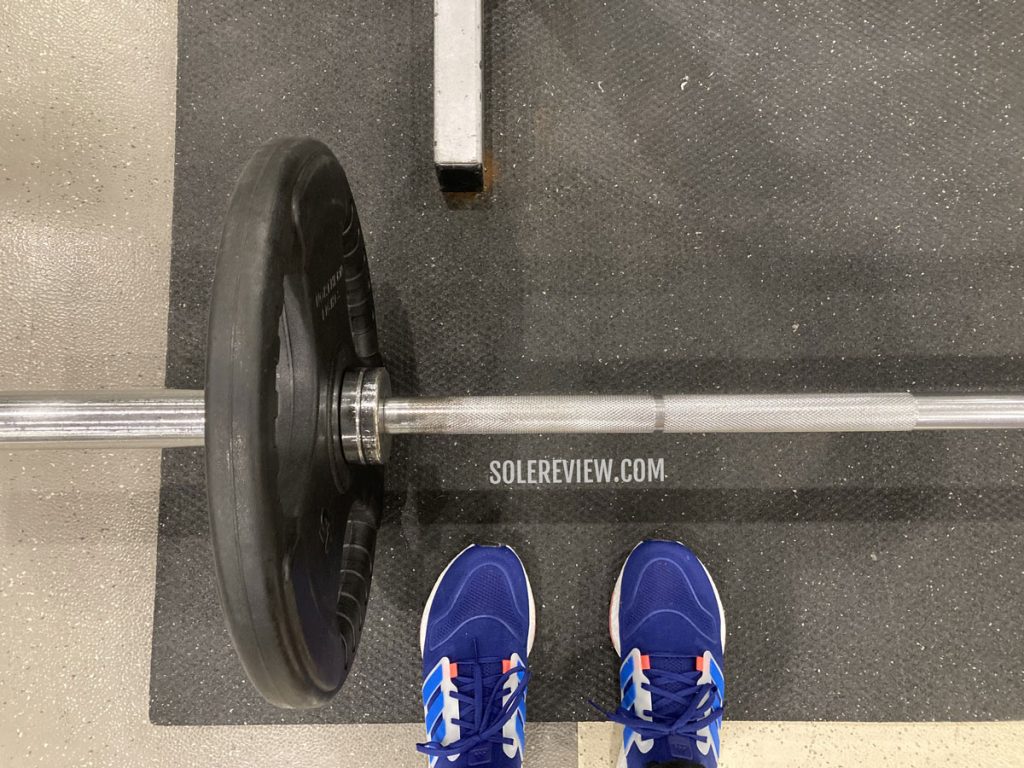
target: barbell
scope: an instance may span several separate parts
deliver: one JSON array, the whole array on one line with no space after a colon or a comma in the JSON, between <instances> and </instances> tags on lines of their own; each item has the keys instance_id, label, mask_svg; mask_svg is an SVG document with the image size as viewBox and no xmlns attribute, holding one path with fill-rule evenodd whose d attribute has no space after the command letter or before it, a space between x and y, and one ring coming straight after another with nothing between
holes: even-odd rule
<instances>
[{"instance_id":1,"label":"barbell","mask_svg":"<svg viewBox=\"0 0 1024 768\"><path fill-rule=\"evenodd\" d=\"M393 435L427 434L431 435L801 433L1003 429L1024 429L1024 395L915 395L909 392L821 394L540 395L437 397L392 397L386 369L379 367L345 371L336 411L342 456L350 464L386 464ZM98 391L0 392L0 448L9 450L29 448L163 448L204 446L206 435L205 395L202 390L138 389L126 391Z\"/></svg>"},{"instance_id":2,"label":"barbell","mask_svg":"<svg viewBox=\"0 0 1024 768\"><path fill-rule=\"evenodd\" d=\"M212 537L221 600L232 641L250 679L268 701L283 708L323 705L341 688L353 661L365 615L383 495L382 473L394 434L714 433L890 431L1024 428L1024 395L915 395L910 393L545 395L465 397L394 397L378 346L371 284L358 216L345 174L332 152L319 141L288 138L263 145L242 171L228 210L214 279L208 337L205 391L147 389L130 391L0 393L0 449L63 447L118 448L204 446Z\"/></svg>"}]
</instances>

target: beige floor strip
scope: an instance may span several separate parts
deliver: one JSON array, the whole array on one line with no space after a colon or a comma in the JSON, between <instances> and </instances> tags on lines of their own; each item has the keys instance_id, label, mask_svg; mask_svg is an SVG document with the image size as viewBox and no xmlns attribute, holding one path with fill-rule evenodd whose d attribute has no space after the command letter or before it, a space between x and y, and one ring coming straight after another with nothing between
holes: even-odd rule
<instances>
[{"instance_id":1,"label":"beige floor strip","mask_svg":"<svg viewBox=\"0 0 1024 768\"><path fill-rule=\"evenodd\" d=\"M727 722L723 724L721 768L852 768L895 766L902 768L935 768L939 766L983 766L987 768L1019 768L1024 765L1024 723L860 723L838 722ZM603 723L586 723L579 726L579 768L614 768L618 756L620 733L618 727Z\"/></svg>"}]
</instances>

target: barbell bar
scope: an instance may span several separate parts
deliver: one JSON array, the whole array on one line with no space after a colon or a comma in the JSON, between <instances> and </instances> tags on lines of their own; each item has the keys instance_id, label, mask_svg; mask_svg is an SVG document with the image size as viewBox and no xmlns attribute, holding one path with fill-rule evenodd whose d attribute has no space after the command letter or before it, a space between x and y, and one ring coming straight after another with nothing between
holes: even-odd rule
<instances>
[{"instance_id":1,"label":"barbell bar","mask_svg":"<svg viewBox=\"0 0 1024 768\"><path fill-rule=\"evenodd\" d=\"M918 395L904 393L585 395L541 395L429 397L392 397L383 367L346 371L339 404L340 436L346 460L360 464L384 464L390 436L420 434L445 435L757 433L796 433L1011 429L1024 428L1024 394ZM0 449L49 448L172 448L204 445L205 398L202 390L142 389L133 391L0 393Z\"/></svg>"}]
</instances>

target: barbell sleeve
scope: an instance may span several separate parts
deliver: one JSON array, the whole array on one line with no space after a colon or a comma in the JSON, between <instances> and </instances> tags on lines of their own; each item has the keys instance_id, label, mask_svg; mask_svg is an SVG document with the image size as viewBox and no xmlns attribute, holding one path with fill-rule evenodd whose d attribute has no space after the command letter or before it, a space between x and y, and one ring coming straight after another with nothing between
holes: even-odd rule
<instances>
[{"instance_id":1,"label":"barbell sleeve","mask_svg":"<svg viewBox=\"0 0 1024 768\"><path fill-rule=\"evenodd\" d=\"M205 415L204 394L201 390L138 389L125 391L72 391L0 393L0 449L36 448L93 448L102 449L200 446L204 444Z\"/></svg>"}]
</instances>

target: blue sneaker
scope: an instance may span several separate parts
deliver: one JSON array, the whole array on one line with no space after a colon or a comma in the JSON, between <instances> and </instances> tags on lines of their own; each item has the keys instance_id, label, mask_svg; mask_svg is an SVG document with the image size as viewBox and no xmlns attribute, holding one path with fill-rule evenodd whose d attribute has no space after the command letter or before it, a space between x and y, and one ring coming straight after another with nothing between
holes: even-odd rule
<instances>
[{"instance_id":1,"label":"blue sneaker","mask_svg":"<svg viewBox=\"0 0 1024 768\"><path fill-rule=\"evenodd\" d=\"M611 639L621 661L620 676L621 704L613 714L605 713L609 719L624 726L619 768L717 768L725 688L722 670L726 628L722 603L709 573L694 553L678 542L650 540L636 546L625 561L613 591L609 619Z\"/></svg>"},{"instance_id":2,"label":"blue sneaker","mask_svg":"<svg viewBox=\"0 0 1024 768\"><path fill-rule=\"evenodd\" d=\"M526 708L525 699L529 674L525 665L535 636L535 604L523 564L511 547L472 545L455 557L438 579L424 609L420 632L424 682L422 690L428 742L416 746L418 750L428 755L431 768L440 761L451 768L520 768L524 749Z\"/></svg>"}]
</instances>

